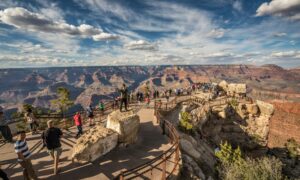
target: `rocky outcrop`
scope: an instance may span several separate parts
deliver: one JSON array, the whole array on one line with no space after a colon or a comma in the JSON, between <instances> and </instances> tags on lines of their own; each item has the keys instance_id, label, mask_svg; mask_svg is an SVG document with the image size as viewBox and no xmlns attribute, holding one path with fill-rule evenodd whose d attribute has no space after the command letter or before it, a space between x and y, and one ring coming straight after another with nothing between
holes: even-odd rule
<instances>
[{"instance_id":1,"label":"rocky outcrop","mask_svg":"<svg viewBox=\"0 0 300 180\"><path fill-rule=\"evenodd\" d=\"M105 128L99 125L97 125L81 136L77 141L75 146L73 147L73 151L72 158L74 161L83 163L84 162L91 162L95 160L104 155L116 147L118 142L118 133L110 129Z\"/></svg>"},{"instance_id":2,"label":"rocky outcrop","mask_svg":"<svg viewBox=\"0 0 300 180\"><path fill-rule=\"evenodd\" d=\"M273 105L259 100L257 100L256 103L258 105L259 109L261 115L270 116L274 113L274 109Z\"/></svg>"},{"instance_id":3,"label":"rocky outcrop","mask_svg":"<svg viewBox=\"0 0 300 180\"><path fill-rule=\"evenodd\" d=\"M221 81L218 85L222 90L226 92L226 94L232 96L241 95L245 95L247 91L247 87L246 84L240 83L241 84L235 83L227 83L227 82L223 80L224 81Z\"/></svg>"},{"instance_id":4,"label":"rocky outcrop","mask_svg":"<svg viewBox=\"0 0 300 180\"><path fill-rule=\"evenodd\" d=\"M129 144L133 143L137 140L140 123L140 121L139 116L132 111L123 112L117 111L115 111L108 115L106 127L111 129L117 132L118 134L118 142L120 143Z\"/></svg>"}]
</instances>

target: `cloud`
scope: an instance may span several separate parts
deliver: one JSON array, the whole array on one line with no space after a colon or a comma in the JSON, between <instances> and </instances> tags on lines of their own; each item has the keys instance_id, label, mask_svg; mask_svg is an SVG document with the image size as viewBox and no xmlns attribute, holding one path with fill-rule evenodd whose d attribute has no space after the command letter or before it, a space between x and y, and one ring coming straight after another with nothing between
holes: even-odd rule
<instances>
[{"instance_id":1,"label":"cloud","mask_svg":"<svg viewBox=\"0 0 300 180\"><path fill-rule=\"evenodd\" d=\"M214 29L212 30L208 33L207 34L208 37L213 38L222 38L224 35L225 30L221 28L222 29Z\"/></svg>"},{"instance_id":2,"label":"cloud","mask_svg":"<svg viewBox=\"0 0 300 180\"><path fill-rule=\"evenodd\" d=\"M234 1L233 5L232 5L234 9L240 12L244 11L243 10L242 2L237 0L238 1Z\"/></svg>"},{"instance_id":3,"label":"cloud","mask_svg":"<svg viewBox=\"0 0 300 180\"><path fill-rule=\"evenodd\" d=\"M63 22L55 21L46 17L42 14L31 12L24 8L20 7L14 8L8 8L0 12L0 21L3 23L8 24L20 29L39 32L50 33L54 34L55 33L64 34L74 36L88 37L93 36L97 36L92 39L98 39L97 37L104 37L108 40L112 39L112 37L116 38L116 35L111 35L107 33L102 32L102 29L91 26L92 25L83 24L76 26Z\"/></svg>"},{"instance_id":4,"label":"cloud","mask_svg":"<svg viewBox=\"0 0 300 180\"><path fill-rule=\"evenodd\" d=\"M300 20L300 1L298 0L272 0L272 1L268 3L266 2L260 5L258 9L256 11L256 16L274 15L275 16L285 17L292 20Z\"/></svg>"},{"instance_id":5,"label":"cloud","mask_svg":"<svg viewBox=\"0 0 300 180\"><path fill-rule=\"evenodd\" d=\"M300 51L282 51L278 52L272 52L270 56L273 57L278 58L282 58L286 57L291 58L300 58Z\"/></svg>"},{"instance_id":6,"label":"cloud","mask_svg":"<svg viewBox=\"0 0 300 180\"><path fill-rule=\"evenodd\" d=\"M149 42L143 40L140 40L136 41L132 41L125 45L124 47L128 49L129 50L141 50L154 51L158 50L158 48L156 44L153 44Z\"/></svg>"},{"instance_id":7,"label":"cloud","mask_svg":"<svg viewBox=\"0 0 300 180\"><path fill-rule=\"evenodd\" d=\"M275 37L283 37L287 35L286 33L276 33L272 35Z\"/></svg>"},{"instance_id":8,"label":"cloud","mask_svg":"<svg viewBox=\"0 0 300 180\"><path fill-rule=\"evenodd\" d=\"M103 40L105 41L110 40L114 40L119 39L119 36L117 35L106 33L100 33L102 34L95 35L92 37L94 41L103 41Z\"/></svg>"}]
</instances>

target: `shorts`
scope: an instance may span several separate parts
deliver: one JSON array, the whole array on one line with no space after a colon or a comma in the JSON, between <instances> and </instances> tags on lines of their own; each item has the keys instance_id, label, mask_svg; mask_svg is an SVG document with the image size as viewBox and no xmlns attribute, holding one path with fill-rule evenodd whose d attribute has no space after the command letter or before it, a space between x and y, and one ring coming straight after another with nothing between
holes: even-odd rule
<instances>
[{"instance_id":1,"label":"shorts","mask_svg":"<svg viewBox=\"0 0 300 180\"><path fill-rule=\"evenodd\" d=\"M47 150L50 155L54 157L59 157L62 153L62 148L60 147L52 149L48 150L50 149Z\"/></svg>"}]
</instances>

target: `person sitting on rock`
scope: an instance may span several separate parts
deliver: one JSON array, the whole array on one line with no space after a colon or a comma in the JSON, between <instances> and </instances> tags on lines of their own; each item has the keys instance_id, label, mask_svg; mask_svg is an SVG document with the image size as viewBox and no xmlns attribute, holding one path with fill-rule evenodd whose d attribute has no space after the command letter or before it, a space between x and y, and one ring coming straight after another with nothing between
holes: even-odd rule
<instances>
[{"instance_id":1,"label":"person sitting on rock","mask_svg":"<svg viewBox=\"0 0 300 180\"><path fill-rule=\"evenodd\" d=\"M48 120L47 123L48 129L45 130L42 134L42 138L44 143L48 150L48 152L53 159L54 161L54 172L55 176L58 172L58 170L59 156L61 155L62 151L60 140L63 134L61 130L59 128L53 127L53 122L52 120Z\"/></svg>"},{"instance_id":2,"label":"person sitting on rock","mask_svg":"<svg viewBox=\"0 0 300 180\"><path fill-rule=\"evenodd\" d=\"M123 84L122 88L118 91L120 91L120 96L121 100L120 105L120 111L122 111L123 103L125 107L125 111L128 111L128 90L125 84Z\"/></svg>"},{"instance_id":3,"label":"person sitting on rock","mask_svg":"<svg viewBox=\"0 0 300 180\"><path fill-rule=\"evenodd\" d=\"M77 138L81 137L79 136L83 134L82 125L82 121L81 117L80 112L77 112L74 116L73 118L75 122L75 124L77 127L78 131L76 137Z\"/></svg>"}]
</instances>

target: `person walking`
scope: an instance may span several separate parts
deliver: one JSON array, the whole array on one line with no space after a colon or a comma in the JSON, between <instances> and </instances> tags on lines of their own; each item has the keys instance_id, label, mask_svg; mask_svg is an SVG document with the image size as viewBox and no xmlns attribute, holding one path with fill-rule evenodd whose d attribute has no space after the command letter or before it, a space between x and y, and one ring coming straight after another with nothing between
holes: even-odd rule
<instances>
[{"instance_id":1,"label":"person walking","mask_svg":"<svg viewBox=\"0 0 300 180\"><path fill-rule=\"evenodd\" d=\"M80 112L77 112L74 116L73 118L75 122L75 124L77 127L78 131L76 137L76 138L80 138L78 137L83 134L82 125L82 121L81 117Z\"/></svg>"},{"instance_id":2,"label":"person walking","mask_svg":"<svg viewBox=\"0 0 300 180\"><path fill-rule=\"evenodd\" d=\"M5 140L6 141L12 143L13 143L13 137L11 133L11 131L7 123L4 118L3 108L0 105L0 131L2 135Z\"/></svg>"},{"instance_id":3,"label":"person walking","mask_svg":"<svg viewBox=\"0 0 300 180\"><path fill-rule=\"evenodd\" d=\"M89 126L93 126L94 124L94 122L93 117L94 119L93 109L91 105L90 105L86 108L86 112L89 119Z\"/></svg>"},{"instance_id":4,"label":"person walking","mask_svg":"<svg viewBox=\"0 0 300 180\"><path fill-rule=\"evenodd\" d=\"M59 128L53 127L53 122L52 120L48 120L47 123L48 129L45 130L42 134L42 138L44 143L47 148L48 152L53 159L54 161L54 173L55 175L58 173L58 169L59 157L61 155L62 151L60 139L61 138L63 134L61 130Z\"/></svg>"},{"instance_id":5,"label":"person walking","mask_svg":"<svg viewBox=\"0 0 300 180\"><path fill-rule=\"evenodd\" d=\"M30 127L32 135L33 134L35 134L37 130L38 126L38 125L37 121L32 111L32 109L28 109L28 110L25 114L25 118Z\"/></svg>"},{"instance_id":6,"label":"person walking","mask_svg":"<svg viewBox=\"0 0 300 180\"><path fill-rule=\"evenodd\" d=\"M121 113L122 111L123 103L125 107L125 111L128 111L128 90L125 84L123 84L122 88L118 91L120 91L121 102L120 105L120 109Z\"/></svg>"},{"instance_id":7,"label":"person walking","mask_svg":"<svg viewBox=\"0 0 300 180\"><path fill-rule=\"evenodd\" d=\"M21 166L23 169L23 173L24 179L32 179L37 180L38 178L33 168L30 157L31 155L31 153L28 147L26 140L26 135L25 131L19 131L18 133L17 131L18 139L15 143L14 148L15 146L15 152L17 153L18 157L18 161Z\"/></svg>"},{"instance_id":8,"label":"person walking","mask_svg":"<svg viewBox=\"0 0 300 180\"><path fill-rule=\"evenodd\" d=\"M102 116L104 114L105 106L103 102L104 101L100 101L99 105L98 106L101 113Z\"/></svg>"}]
</instances>

